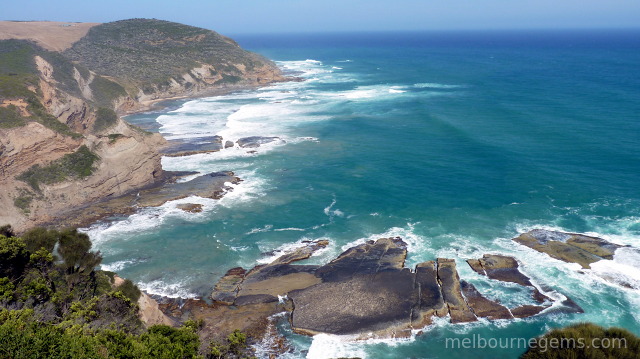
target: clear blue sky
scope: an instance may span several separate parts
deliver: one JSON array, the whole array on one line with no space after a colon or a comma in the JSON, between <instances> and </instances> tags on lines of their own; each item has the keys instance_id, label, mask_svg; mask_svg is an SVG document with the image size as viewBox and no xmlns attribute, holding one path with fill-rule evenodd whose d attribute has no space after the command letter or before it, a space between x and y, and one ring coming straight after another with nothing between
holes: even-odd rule
<instances>
[{"instance_id":1,"label":"clear blue sky","mask_svg":"<svg viewBox=\"0 0 640 359\"><path fill-rule=\"evenodd\" d=\"M225 34L291 32L359 31L472 29L589 28L619 28L640 27L640 0L182 0L0 0L0 17L4 20L38 20L104 22L137 17L164 19L212 29Z\"/></svg>"}]
</instances>

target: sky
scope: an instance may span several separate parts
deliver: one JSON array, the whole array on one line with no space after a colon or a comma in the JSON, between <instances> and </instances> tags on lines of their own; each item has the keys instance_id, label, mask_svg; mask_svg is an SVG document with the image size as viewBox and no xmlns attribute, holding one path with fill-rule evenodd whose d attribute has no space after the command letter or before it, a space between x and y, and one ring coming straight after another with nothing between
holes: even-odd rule
<instances>
[{"instance_id":1,"label":"sky","mask_svg":"<svg viewBox=\"0 0 640 359\"><path fill-rule=\"evenodd\" d=\"M211 29L226 34L264 33L429 30L520 29L605 28L640 28L640 0L180 0L0 0L0 20L37 20L95 22L105 22L138 17L163 19Z\"/></svg>"}]
</instances>

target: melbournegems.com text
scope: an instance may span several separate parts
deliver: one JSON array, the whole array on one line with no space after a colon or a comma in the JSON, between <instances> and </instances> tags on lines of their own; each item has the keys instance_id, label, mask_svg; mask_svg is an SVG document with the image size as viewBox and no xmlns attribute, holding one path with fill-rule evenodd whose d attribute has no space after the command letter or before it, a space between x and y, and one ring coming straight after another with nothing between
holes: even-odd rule
<instances>
[{"instance_id":1,"label":"melbournegems.com text","mask_svg":"<svg viewBox=\"0 0 640 359\"><path fill-rule=\"evenodd\" d=\"M586 348L601 349L627 348L627 342L625 338L527 338L519 338L515 337L509 338L486 338L478 334L474 334L471 338L467 337L463 338L445 338L445 344L447 349L520 349L530 348L539 349L543 352L549 349L582 349Z\"/></svg>"}]
</instances>

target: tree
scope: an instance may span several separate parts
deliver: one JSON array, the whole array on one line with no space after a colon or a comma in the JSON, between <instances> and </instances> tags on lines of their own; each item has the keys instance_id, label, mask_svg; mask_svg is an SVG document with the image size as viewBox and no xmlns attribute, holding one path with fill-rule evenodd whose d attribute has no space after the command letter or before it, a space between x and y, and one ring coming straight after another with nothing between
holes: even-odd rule
<instances>
[{"instance_id":1,"label":"tree","mask_svg":"<svg viewBox=\"0 0 640 359\"><path fill-rule=\"evenodd\" d=\"M29 254L22 239L17 237L7 237L3 235L0 235L0 277L16 278L20 276L29 260Z\"/></svg>"},{"instance_id":2,"label":"tree","mask_svg":"<svg viewBox=\"0 0 640 359\"><path fill-rule=\"evenodd\" d=\"M35 252L42 248L43 248L50 252L54 251L55 244L59 241L60 235L59 231L53 230L48 230L39 226L28 231L22 235L22 237L27 247L30 252Z\"/></svg>"},{"instance_id":3,"label":"tree","mask_svg":"<svg viewBox=\"0 0 640 359\"><path fill-rule=\"evenodd\" d=\"M0 235L4 235L6 237L14 237L15 235L15 233L14 233L11 225L7 224L0 227Z\"/></svg>"},{"instance_id":4,"label":"tree","mask_svg":"<svg viewBox=\"0 0 640 359\"><path fill-rule=\"evenodd\" d=\"M96 266L100 264L102 258L99 252L94 252L90 251L92 245L88 235L79 232L75 229L70 229L61 232L60 234L58 252L62 259L67 270L70 274L77 273L87 274L93 271Z\"/></svg>"}]
</instances>

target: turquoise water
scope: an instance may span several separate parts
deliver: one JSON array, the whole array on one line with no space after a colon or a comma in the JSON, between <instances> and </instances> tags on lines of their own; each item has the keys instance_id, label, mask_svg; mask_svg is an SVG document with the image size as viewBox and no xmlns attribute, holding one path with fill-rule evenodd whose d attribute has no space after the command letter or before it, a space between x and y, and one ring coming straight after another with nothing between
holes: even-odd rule
<instances>
[{"instance_id":1,"label":"turquoise water","mask_svg":"<svg viewBox=\"0 0 640 359\"><path fill-rule=\"evenodd\" d=\"M108 223L99 223L88 229L97 249L104 254L104 267L132 279L149 292L173 296L207 296L218 278L233 266L252 267L307 239L330 239L331 247L308 260L312 263L324 263L350 246L371 239L399 235L409 244L408 266L439 257L456 258L461 277L475 284L482 292L511 306L528 303L527 293L506 284L495 283L474 273L463 261L490 252L517 256L523 271L539 284L550 286L550 296L568 295L587 311L583 314L554 314L510 322L501 321L459 325L439 321L411 340L351 343L344 338L321 336L312 339L291 334L284 319L276 324L297 347L290 357L451 358L474 355L480 358L517 357L525 348L454 350L445 347L446 337L534 337L553 327L580 321L622 326L640 335L640 254L634 250L616 254L615 260L583 272L577 265L560 262L510 241L517 233L538 227L598 235L617 243L640 247L640 33L636 31L602 32L426 33L247 36L235 38L245 47L275 60L284 69L308 80L217 97L175 102L163 111L130 116L130 122L155 126L166 138L197 142L199 138L216 134L230 140L251 136L277 136L284 140L257 148L257 154L233 147L216 153L163 159L164 169L206 172L231 170L245 180L219 201L191 197ZM203 203L204 213L189 214L175 208L176 203ZM624 288L602 278L625 278L636 288Z\"/></svg>"}]
</instances>

